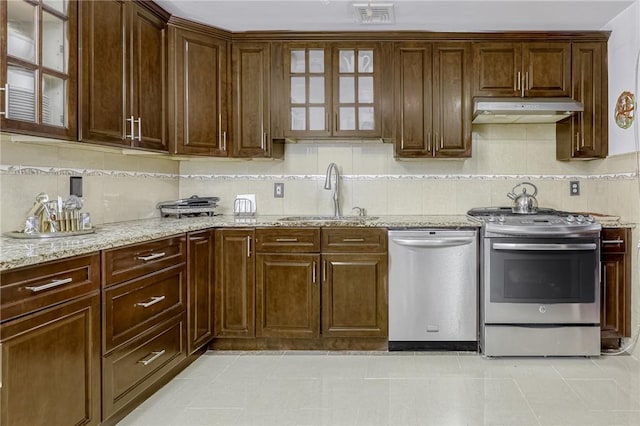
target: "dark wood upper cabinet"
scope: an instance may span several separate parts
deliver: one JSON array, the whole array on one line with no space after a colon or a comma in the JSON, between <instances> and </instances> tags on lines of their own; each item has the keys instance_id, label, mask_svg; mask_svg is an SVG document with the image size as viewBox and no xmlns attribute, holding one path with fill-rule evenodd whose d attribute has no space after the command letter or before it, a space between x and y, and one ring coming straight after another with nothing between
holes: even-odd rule
<instances>
[{"instance_id":1,"label":"dark wood upper cabinet","mask_svg":"<svg viewBox=\"0 0 640 426\"><path fill-rule=\"evenodd\" d=\"M395 157L467 157L471 155L471 89L470 85L471 57L471 43L419 43L403 42L396 45L395 53L396 97L396 130Z\"/></svg>"},{"instance_id":2,"label":"dark wood upper cabinet","mask_svg":"<svg viewBox=\"0 0 640 426\"><path fill-rule=\"evenodd\" d=\"M474 57L474 96L541 97L566 97L571 96L571 42L526 42L522 43L502 42L478 42L473 45Z\"/></svg>"},{"instance_id":3,"label":"dark wood upper cabinet","mask_svg":"<svg viewBox=\"0 0 640 426\"><path fill-rule=\"evenodd\" d=\"M0 1L0 59L2 64L0 68L0 127L3 131L66 139L77 139L77 21L78 3L72 0L65 2L49 2L41 0L27 1Z\"/></svg>"},{"instance_id":4,"label":"dark wood upper cabinet","mask_svg":"<svg viewBox=\"0 0 640 426\"><path fill-rule=\"evenodd\" d=\"M170 67L169 80L171 89L169 94L170 116L170 137L171 153L178 154L224 157L228 155L227 147L229 138L228 123L228 41L220 36L195 30L173 26L171 21L169 28L169 61Z\"/></svg>"},{"instance_id":5,"label":"dark wood upper cabinet","mask_svg":"<svg viewBox=\"0 0 640 426\"><path fill-rule=\"evenodd\" d=\"M584 104L584 111L580 112L556 125L556 152L558 160L605 158L608 153L608 127L607 114L608 108L607 47L605 42L585 43L573 43L572 52L572 97Z\"/></svg>"},{"instance_id":6,"label":"dark wood upper cabinet","mask_svg":"<svg viewBox=\"0 0 640 426\"><path fill-rule=\"evenodd\" d=\"M79 141L99 143L161 151L168 151L166 102L167 88L167 54L166 17L148 2L126 2L114 0L80 2L80 95L79 110L80 118Z\"/></svg>"},{"instance_id":7,"label":"dark wood upper cabinet","mask_svg":"<svg viewBox=\"0 0 640 426\"><path fill-rule=\"evenodd\" d=\"M270 43L234 42L232 46L232 74L233 78L232 87L233 129L231 145L233 157L272 157L272 146L270 132Z\"/></svg>"},{"instance_id":8,"label":"dark wood upper cabinet","mask_svg":"<svg viewBox=\"0 0 640 426\"><path fill-rule=\"evenodd\" d=\"M277 111L283 116L284 135L291 138L364 137L382 137L381 100L381 76L382 63L380 42L355 42L295 42L285 43L283 51L283 99Z\"/></svg>"}]
</instances>

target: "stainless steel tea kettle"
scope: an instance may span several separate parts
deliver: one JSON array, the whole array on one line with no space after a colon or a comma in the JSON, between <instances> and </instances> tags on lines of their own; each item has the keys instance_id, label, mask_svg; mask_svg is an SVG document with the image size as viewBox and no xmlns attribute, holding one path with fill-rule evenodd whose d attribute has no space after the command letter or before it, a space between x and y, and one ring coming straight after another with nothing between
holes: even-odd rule
<instances>
[{"instance_id":1,"label":"stainless steel tea kettle","mask_svg":"<svg viewBox=\"0 0 640 426\"><path fill-rule=\"evenodd\" d=\"M514 201L512 208L512 213L525 214L529 214L536 213L538 208L538 203L535 197L537 194L537 187L533 184L526 181L515 186L507 196ZM525 185L527 185L533 188L533 194L528 194ZM517 194L515 192L518 187L522 187L521 193Z\"/></svg>"}]
</instances>

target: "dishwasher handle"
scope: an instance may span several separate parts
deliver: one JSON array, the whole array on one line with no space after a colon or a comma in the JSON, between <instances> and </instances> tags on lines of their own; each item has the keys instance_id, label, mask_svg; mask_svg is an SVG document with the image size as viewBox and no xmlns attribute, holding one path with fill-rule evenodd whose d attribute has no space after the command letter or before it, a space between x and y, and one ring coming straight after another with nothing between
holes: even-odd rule
<instances>
[{"instance_id":1,"label":"dishwasher handle","mask_svg":"<svg viewBox=\"0 0 640 426\"><path fill-rule=\"evenodd\" d=\"M475 238L443 238L421 239L413 239L397 238L393 238L391 241L399 245L407 246L412 247L422 247L426 248L437 247L449 247L466 245L471 244L475 242Z\"/></svg>"}]
</instances>

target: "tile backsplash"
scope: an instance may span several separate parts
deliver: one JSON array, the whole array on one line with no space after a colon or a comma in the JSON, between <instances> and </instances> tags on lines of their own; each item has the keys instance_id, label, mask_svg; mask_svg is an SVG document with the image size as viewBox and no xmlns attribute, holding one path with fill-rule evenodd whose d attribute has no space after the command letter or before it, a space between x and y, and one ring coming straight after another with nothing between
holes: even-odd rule
<instances>
[{"instance_id":1,"label":"tile backsplash","mask_svg":"<svg viewBox=\"0 0 640 426\"><path fill-rule=\"evenodd\" d=\"M180 164L180 196L215 195L221 197L221 212L231 213L235 194L256 193L258 212L264 214L331 214L333 210L330 191L323 190L325 172L329 163L336 162L342 175L341 196L344 214L349 214L354 206L364 207L371 215L398 214L463 214L471 207L511 204L506 195L515 184L524 181L534 182L539 187L538 200L541 206L574 211L588 211L619 215L633 221L638 221L638 183L635 177L635 154L629 154L602 160L565 162L555 161L555 128L553 124L531 125L492 125L474 126L472 158L461 160L428 159L405 161L394 160L392 144L346 143L310 143L286 144L285 161L198 160L184 161ZM276 181L285 183L285 198L273 198L273 185ZM569 196L569 180L580 180L581 196Z\"/></svg>"},{"instance_id":2,"label":"tile backsplash","mask_svg":"<svg viewBox=\"0 0 640 426\"><path fill-rule=\"evenodd\" d=\"M29 143L30 137L2 134L0 149L0 184L2 188L2 205L0 212L2 231L13 230L20 226L36 194L43 191L53 195L69 196L69 175L83 175L85 211L90 211L96 224L158 216L156 202L194 195L221 197L220 212L231 213L236 194L255 193L259 214L331 214L333 210L330 191L322 189L328 163L337 162L341 173L341 197L344 213L349 214L355 206L363 207L372 215L397 214L463 214L471 207L510 204L506 194L520 181L532 181L539 187L538 200L541 206L576 211L590 211L618 215L630 221L640 222L638 204L639 184L635 178L636 154L628 154L591 161L560 162L555 160L555 129L553 125L483 125L473 127L473 158L452 160L428 159L402 161L394 159L392 144L353 142L311 142L286 144L285 160L255 160L198 158L178 161L162 155L143 155L71 143ZM581 196L569 196L569 180L580 180ZM273 185L276 181L285 183L284 198L273 198Z\"/></svg>"}]
</instances>

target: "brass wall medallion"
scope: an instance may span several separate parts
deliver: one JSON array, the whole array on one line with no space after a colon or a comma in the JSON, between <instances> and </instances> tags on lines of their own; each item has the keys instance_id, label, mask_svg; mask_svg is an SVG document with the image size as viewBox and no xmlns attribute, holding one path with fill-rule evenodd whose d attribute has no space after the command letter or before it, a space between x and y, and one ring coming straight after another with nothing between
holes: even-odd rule
<instances>
[{"instance_id":1,"label":"brass wall medallion","mask_svg":"<svg viewBox=\"0 0 640 426\"><path fill-rule=\"evenodd\" d=\"M618 126L624 129L630 128L634 120L635 112L635 98L634 94L628 91L625 91L620 94L616 103L615 112L615 121Z\"/></svg>"}]
</instances>

